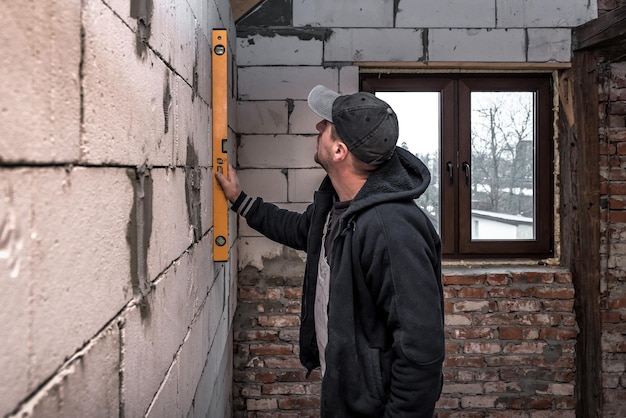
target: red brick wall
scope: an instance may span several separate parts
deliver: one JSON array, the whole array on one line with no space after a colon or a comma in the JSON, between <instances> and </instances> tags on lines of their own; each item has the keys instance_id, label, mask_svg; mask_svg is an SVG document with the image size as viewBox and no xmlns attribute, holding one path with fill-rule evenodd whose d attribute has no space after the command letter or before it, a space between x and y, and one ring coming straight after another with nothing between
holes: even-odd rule
<instances>
[{"instance_id":1,"label":"red brick wall","mask_svg":"<svg viewBox=\"0 0 626 418\"><path fill-rule=\"evenodd\" d=\"M626 220L626 62L610 62L611 57L607 56L608 61L598 66L601 83L600 88L600 104L601 176L603 245L601 293L602 342L603 364L602 376L603 394L603 411L605 417L626 417ZM620 61L624 61L625 48Z\"/></svg>"},{"instance_id":2,"label":"red brick wall","mask_svg":"<svg viewBox=\"0 0 626 418\"><path fill-rule=\"evenodd\" d=\"M438 416L443 417L481 417L487 414L492 417L545 416L574 417L574 352L576 328L573 306L574 291L570 275L562 270L479 272L468 270L461 272L446 272L445 280L447 351L444 392L438 406ZM266 260L266 267L260 272L252 267L241 271L239 279L239 309L235 319L235 338L234 417L267 418L318 417L319 374L315 373L307 380L298 360L298 333L302 270L294 266L295 260ZM288 276L277 267L281 264L290 266Z\"/></svg>"}]
</instances>

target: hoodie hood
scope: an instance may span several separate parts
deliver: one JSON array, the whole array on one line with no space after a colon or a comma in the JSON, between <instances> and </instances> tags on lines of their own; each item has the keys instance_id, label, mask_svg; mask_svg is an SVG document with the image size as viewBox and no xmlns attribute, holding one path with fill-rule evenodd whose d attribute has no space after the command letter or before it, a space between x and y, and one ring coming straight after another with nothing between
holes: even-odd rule
<instances>
[{"instance_id":1,"label":"hoodie hood","mask_svg":"<svg viewBox=\"0 0 626 418\"><path fill-rule=\"evenodd\" d=\"M374 205L386 202L416 199L423 194L430 182L431 177L429 171L422 161L405 149L397 147L391 159L384 163L376 170L370 176L353 200L345 216L357 212Z\"/></svg>"}]
</instances>

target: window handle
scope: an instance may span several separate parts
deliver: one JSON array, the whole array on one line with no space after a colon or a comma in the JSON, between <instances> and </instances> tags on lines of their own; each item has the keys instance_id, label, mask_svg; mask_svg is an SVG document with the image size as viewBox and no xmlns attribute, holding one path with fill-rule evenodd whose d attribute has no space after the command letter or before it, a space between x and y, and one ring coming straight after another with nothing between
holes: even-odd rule
<instances>
[{"instance_id":1,"label":"window handle","mask_svg":"<svg viewBox=\"0 0 626 418\"><path fill-rule=\"evenodd\" d=\"M451 161L448 161L446 164L447 170L449 174L450 185L451 184L453 184L453 165Z\"/></svg>"},{"instance_id":2,"label":"window handle","mask_svg":"<svg viewBox=\"0 0 626 418\"><path fill-rule=\"evenodd\" d=\"M465 174L465 176L466 184L470 185L470 180L471 168L469 163L465 162L463 162L462 167Z\"/></svg>"}]
</instances>

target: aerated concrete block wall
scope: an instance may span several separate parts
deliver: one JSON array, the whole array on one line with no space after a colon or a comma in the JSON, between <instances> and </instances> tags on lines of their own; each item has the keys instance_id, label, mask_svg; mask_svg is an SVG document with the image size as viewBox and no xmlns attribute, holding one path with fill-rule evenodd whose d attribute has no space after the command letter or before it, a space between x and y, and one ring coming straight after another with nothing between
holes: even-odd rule
<instances>
[{"instance_id":1,"label":"aerated concrete block wall","mask_svg":"<svg viewBox=\"0 0 626 418\"><path fill-rule=\"evenodd\" d=\"M233 59L235 51L235 29L228 1L98 0L0 1L0 65L0 372L0 417L120 417L229 416L231 408L232 351L232 326L236 296L236 263L213 263L211 116L211 29L226 28L233 34L228 51ZM234 110L234 77L229 77L230 107Z\"/></svg>"},{"instance_id":2,"label":"aerated concrete block wall","mask_svg":"<svg viewBox=\"0 0 626 418\"><path fill-rule=\"evenodd\" d=\"M285 0L267 2L237 23L238 115L240 137L237 164L244 189L251 195L258 195L287 209L304 209L325 173L313 162L318 117L309 110L306 101L309 90L320 83L344 93L358 92L361 67L374 63L396 62L404 68L448 67L449 71L466 70L469 64L485 64L493 69L527 69L535 65L567 66L571 59L571 29L598 16L597 2L584 0L438 0ZM447 268L444 272L448 337L444 392L436 412L442 417L517 416L575 416L574 369L576 330L573 287L570 272L525 266L491 267L475 263L469 268ZM299 363L297 341L304 254L290 250L259 236L240 220L239 271L239 311L235 324L235 417L319 417L319 376L315 372L307 380Z\"/></svg>"}]
</instances>

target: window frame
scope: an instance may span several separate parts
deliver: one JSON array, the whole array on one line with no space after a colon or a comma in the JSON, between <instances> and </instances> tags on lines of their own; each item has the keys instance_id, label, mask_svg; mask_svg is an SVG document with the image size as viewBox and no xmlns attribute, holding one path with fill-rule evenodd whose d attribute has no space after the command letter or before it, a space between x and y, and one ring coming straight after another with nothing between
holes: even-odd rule
<instances>
[{"instance_id":1,"label":"window frame","mask_svg":"<svg viewBox=\"0 0 626 418\"><path fill-rule=\"evenodd\" d=\"M361 73L360 78L360 90L375 93L379 91L440 92L440 233L442 240L442 252L445 259L506 258L542 259L554 256L554 161L552 73L531 73L527 74L511 73L500 74L490 73L427 74L417 73ZM471 160L471 91L535 91L535 138L533 173L535 191L533 195L535 200L534 214L535 240L471 240L471 184L465 184L462 163ZM454 171L450 182L446 181L450 177L446 165L451 162Z\"/></svg>"}]
</instances>

